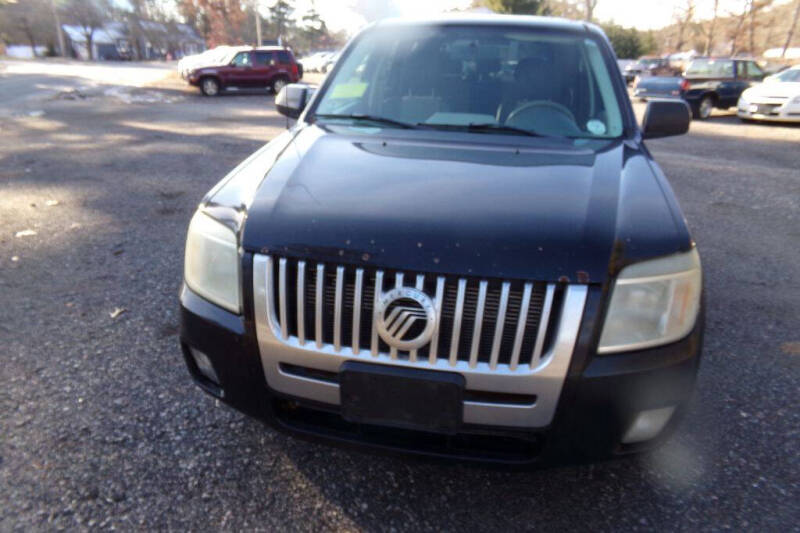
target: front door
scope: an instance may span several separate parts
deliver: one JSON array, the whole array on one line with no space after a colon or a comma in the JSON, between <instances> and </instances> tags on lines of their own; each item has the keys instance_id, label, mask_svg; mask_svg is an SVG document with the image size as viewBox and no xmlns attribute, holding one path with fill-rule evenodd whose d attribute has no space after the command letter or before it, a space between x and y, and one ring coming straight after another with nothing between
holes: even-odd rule
<instances>
[{"instance_id":1,"label":"front door","mask_svg":"<svg viewBox=\"0 0 800 533\"><path fill-rule=\"evenodd\" d=\"M238 87L248 87L254 85L253 72L253 64L251 52L238 52L227 70L227 76L226 85Z\"/></svg>"}]
</instances>

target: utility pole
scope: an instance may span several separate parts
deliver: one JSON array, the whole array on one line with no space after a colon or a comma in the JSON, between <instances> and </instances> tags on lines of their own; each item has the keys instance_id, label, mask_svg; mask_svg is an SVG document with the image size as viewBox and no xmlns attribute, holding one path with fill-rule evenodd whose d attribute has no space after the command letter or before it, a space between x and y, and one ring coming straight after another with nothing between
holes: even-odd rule
<instances>
[{"instance_id":1,"label":"utility pole","mask_svg":"<svg viewBox=\"0 0 800 533\"><path fill-rule=\"evenodd\" d=\"M259 10L259 1L255 0L253 4L254 12L255 14L256 24L257 46L261 46L263 42L262 37L261 18Z\"/></svg>"},{"instance_id":2,"label":"utility pole","mask_svg":"<svg viewBox=\"0 0 800 533\"><path fill-rule=\"evenodd\" d=\"M789 47L790 47L791 43L798 21L800 17L800 0L796 0L796 4L793 17L793 20L789 29L786 40L781 53L781 58L784 58Z\"/></svg>"},{"instance_id":3,"label":"utility pole","mask_svg":"<svg viewBox=\"0 0 800 533\"><path fill-rule=\"evenodd\" d=\"M55 4L55 0L50 1L53 14L55 20L58 39L59 45L59 54L63 57L67 56L66 55L65 43L59 15Z\"/></svg>"}]
</instances>

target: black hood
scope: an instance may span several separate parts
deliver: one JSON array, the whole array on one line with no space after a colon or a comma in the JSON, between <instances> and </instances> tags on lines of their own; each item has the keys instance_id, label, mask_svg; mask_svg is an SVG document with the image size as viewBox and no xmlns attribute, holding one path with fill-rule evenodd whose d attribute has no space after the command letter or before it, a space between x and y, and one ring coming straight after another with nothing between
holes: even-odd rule
<instances>
[{"instance_id":1,"label":"black hood","mask_svg":"<svg viewBox=\"0 0 800 533\"><path fill-rule=\"evenodd\" d=\"M490 277L599 283L607 278L611 261L624 262L643 257L662 255L690 247L688 234L665 182L651 165L645 152L621 141L582 145L561 140L533 139L518 148L495 144L493 135L458 134L469 142L444 141L404 132L389 137L332 133L315 126L303 128L277 159L250 203L243 233L243 247L251 251L420 272L433 272Z\"/></svg>"}]
</instances>

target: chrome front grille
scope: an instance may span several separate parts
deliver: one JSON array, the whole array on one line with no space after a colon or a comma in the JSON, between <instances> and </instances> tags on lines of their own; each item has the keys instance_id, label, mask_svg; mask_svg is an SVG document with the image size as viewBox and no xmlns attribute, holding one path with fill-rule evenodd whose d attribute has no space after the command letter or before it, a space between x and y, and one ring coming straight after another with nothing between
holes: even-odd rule
<instances>
[{"instance_id":1,"label":"chrome front grille","mask_svg":"<svg viewBox=\"0 0 800 533\"><path fill-rule=\"evenodd\" d=\"M565 290L555 284L460 277L332 264L269 256L266 260L265 284L267 305L277 336L305 348L356 356L408 361L415 364L455 367L466 362L471 369L484 364L488 370L529 371L539 366L554 334L555 326L550 318L558 316ZM417 350L404 351L388 346L379 335L376 326L376 302L381 293L399 286L416 287L434 300L437 318L435 331L430 342Z\"/></svg>"}]
</instances>

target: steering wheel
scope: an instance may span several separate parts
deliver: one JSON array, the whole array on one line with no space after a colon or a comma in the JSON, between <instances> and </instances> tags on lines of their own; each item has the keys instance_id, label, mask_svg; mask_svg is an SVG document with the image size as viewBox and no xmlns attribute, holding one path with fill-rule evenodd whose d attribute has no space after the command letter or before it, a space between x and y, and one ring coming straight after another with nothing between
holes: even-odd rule
<instances>
[{"instance_id":1,"label":"steering wheel","mask_svg":"<svg viewBox=\"0 0 800 533\"><path fill-rule=\"evenodd\" d=\"M535 122L534 117L537 113L544 111L545 114L560 116L561 119L565 118L569 120L570 124L570 129L577 129L577 123L573 114L570 110L563 105L549 100L539 100L524 103L520 105L510 113L505 122L508 126L514 123L522 123L523 125L527 122Z\"/></svg>"}]
</instances>

